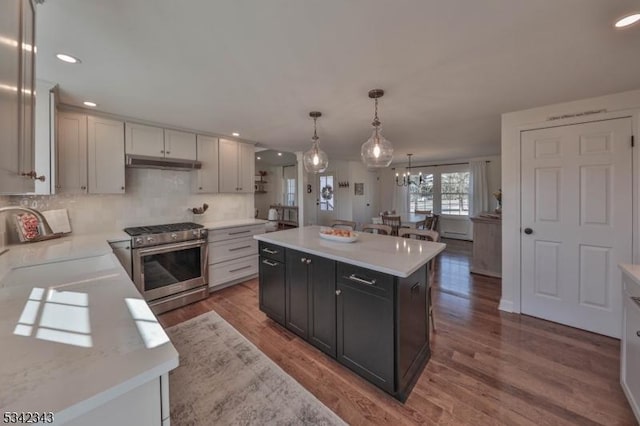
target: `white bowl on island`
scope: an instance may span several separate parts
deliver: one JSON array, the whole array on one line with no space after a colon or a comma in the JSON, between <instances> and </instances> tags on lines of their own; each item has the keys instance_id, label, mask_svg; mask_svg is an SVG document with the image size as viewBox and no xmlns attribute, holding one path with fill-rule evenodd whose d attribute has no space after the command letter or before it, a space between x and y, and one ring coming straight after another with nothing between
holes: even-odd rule
<instances>
[{"instance_id":1,"label":"white bowl on island","mask_svg":"<svg viewBox=\"0 0 640 426\"><path fill-rule=\"evenodd\" d=\"M343 229L339 229L327 227L321 227L319 234L320 237L327 240L345 243L352 243L358 240L358 233L350 230Z\"/></svg>"}]
</instances>

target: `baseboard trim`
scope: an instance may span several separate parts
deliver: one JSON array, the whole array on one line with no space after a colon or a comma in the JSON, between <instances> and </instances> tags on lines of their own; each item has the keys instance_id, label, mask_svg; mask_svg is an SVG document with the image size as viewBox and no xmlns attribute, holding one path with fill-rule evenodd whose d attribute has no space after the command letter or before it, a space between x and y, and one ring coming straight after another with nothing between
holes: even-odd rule
<instances>
[{"instance_id":1,"label":"baseboard trim","mask_svg":"<svg viewBox=\"0 0 640 426\"><path fill-rule=\"evenodd\" d=\"M511 313L514 312L513 307L513 301L508 300L504 299L501 299L499 305L498 309L502 311L509 312Z\"/></svg>"}]
</instances>

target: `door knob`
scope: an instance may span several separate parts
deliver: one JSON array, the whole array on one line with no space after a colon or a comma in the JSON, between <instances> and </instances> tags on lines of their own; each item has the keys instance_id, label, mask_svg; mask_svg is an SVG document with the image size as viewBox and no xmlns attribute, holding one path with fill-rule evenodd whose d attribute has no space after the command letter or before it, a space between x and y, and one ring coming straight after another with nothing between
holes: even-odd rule
<instances>
[{"instance_id":1,"label":"door knob","mask_svg":"<svg viewBox=\"0 0 640 426\"><path fill-rule=\"evenodd\" d=\"M529 235L533 233L533 230L530 228L525 228L524 231L525 234Z\"/></svg>"},{"instance_id":2,"label":"door knob","mask_svg":"<svg viewBox=\"0 0 640 426\"><path fill-rule=\"evenodd\" d=\"M306 259L306 263L309 264L311 264L312 260L310 259Z\"/></svg>"}]
</instances>

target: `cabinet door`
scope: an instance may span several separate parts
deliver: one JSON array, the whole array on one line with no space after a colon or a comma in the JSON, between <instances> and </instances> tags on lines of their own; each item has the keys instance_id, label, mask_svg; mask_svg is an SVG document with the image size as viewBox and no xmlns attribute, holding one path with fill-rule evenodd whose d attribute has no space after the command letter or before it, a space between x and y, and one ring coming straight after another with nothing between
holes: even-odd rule
<instances>
[{"instance_id":1,"label":"cabinet door","mask_svg":"<svg viewBox=\"0 0 640 426\"><path fill-rule=\"evenodd\" d=\"M219 191L218 174L218 138L200 135L197 135L197 160L202 163L202 168L196 171L192 176L193 182L193 191L197 193L216 193Z\"/></svg>"},{"instance_id":2,"label":"cabinet door","mask_svg":"<svg viewBox=\"0 0 640 426\"><path fill-rule=\"evenodd\" d=\"M140 155L158 157L164 157L165 153L164 142L164 130L161 128L132 123L126 123L126 129L125 136L126 140L125 149L126 154Z\"/></svg>"},{"instance_id":3,"label":"cabinet door","mask_svg":"<svg viewBox=\"0 0 640 426\"><path fill-rule=\"evenodd\" d=\"M87 116L83 114L64 112L60 112L58 116L57 159L57 193L87 193Z\"/></svg>"},{"instance_id":4,"label":"cabinet door","mask_svg":"<svg viewBox=\"0 0 640 426\"><path fill-rule=\"evenodd\" d=\"M627 388L631 404L636 407L640 407L640 307L631 298L628 294L623 292L624 301L623 306L622 358L623 364L621 373L624 384Z\"/></svg>"},{"instance_id":5,"label":"cabinet door","mask_svg":"<svg viewBox=\"0 0 640 426\"><path fill-rule=\"evenodd\" d=\"M346 279L338 273L337 289L339 293L337 297L337 357L338 361L381 388L389 392L394 392L394 324L393 299L383 297L366 284L361 284ZM368 281L366 269L355 277Z\"/></svg>"},{"instance_id":6,"label":"cabinet door","mask_svg":"<svg viewBox=\"0 0 640 426\"><path fill-rule=\"evenodd\" d=\"M312 255L307 256L312 261L308 264L309 296L308 304L309 308L309 341L315 346L332 357L336 358L336 262L332 260Z\"/></svg>"},{"instance_id":7,"label":"cabinet door","mask_svg":"<svg viewBox=\"0 0 640 426\"><path fill-rule=\"evenodd\" d=\"M308 298L309 294L308 289L308 269L306 261L310 256L306 254L295 250L286 249L286 327L290 330L304 339L308 339Z\"/></svg>"},{"instance_id":8,"label":"cabinet door","mask_svg":"<svg viewBox=\"0 0 640 426\"><path fill-rule=\"evenodd\" d=\"M55 125L57 118L55 103L55 94L53 91L55 85L45 81L38 80L36 84L35 144L35 169L37 176L44 176L45 181L35 180L35 193L45 195L55 193L55 189L53 186L54 175L53 171L52 156L55 160L55 153L52 148L55 146Z\"/></svg>"},{"instance_id":9,"label":"cabinet door","mask_svg":"<svg viewBox=\"0 0 640 426\"><path fill-rule=\"evenodd\" d=\"M253 193L255 189L254 183L255 165L255 146L248 144L240 143L238 151L239 159L238 184L239 192L249 193Z\"/></svg>"},{"instance_id":10,"label":"cabinet door","mask_svg":"<svg viewBox=\"0 0 640 426\"><path fill-rule=\"evenodd\" d=\"M238 157L239 153L238 143L237 142L224 139L219 139L219 191L222 193L237 193L239 190L238 178L239 174L239 161Z\"/></svg>"},{"instance_id":11,"label":"cabinet door","mask_svg":"<svg viewBox=\"0 0 640 426\"><path fill-rule=\"evenodd\" d=\"M24 168L21 141L22 136L21 117L21 102L22 98L20 90L0 90L0 193L22 193L34 191L35 186L33 180L22 176L21 173L30 172ZM21 60L22 50L19 43L0 43L0 82L10 87L19 87L21 80ZM21 12L22 0L2 1L0 8L0 27L4 36L11 40L21 40Z\"/></svg>"},{"instance_id":12,"label":"cabinet door","mask_svg":"<svg viewBox=\"0 0 640 426\"><path fill-rule=\"evenodd\" d=\"M170 158L193 160L196 160L197 156L196 145L196 135L193 133L184 132L172 130L164 130L164 141L165 157Z\"/></svg>"},{"instance_id":13,"label":"cabinet door","mask_svg":"<svg viewBox=\"0 0 640 426\"><path fill-rule=\"evenodd\" d=\"M116 194L125 192L125 170L124 147L124 122L89 116L88 121L88 187L89 193L98 194Z\"/></svg>"},{"instance_id":14,"label":"cabinet door","mask_svg":"<svg viewBox=\"0 0 640 426\"><path fill-rule=\"evenodd\" d=\"M259 267L259 300L260 310L285 327L285 266L283 263L261 257Z\"/></svg>"}]
</instances>

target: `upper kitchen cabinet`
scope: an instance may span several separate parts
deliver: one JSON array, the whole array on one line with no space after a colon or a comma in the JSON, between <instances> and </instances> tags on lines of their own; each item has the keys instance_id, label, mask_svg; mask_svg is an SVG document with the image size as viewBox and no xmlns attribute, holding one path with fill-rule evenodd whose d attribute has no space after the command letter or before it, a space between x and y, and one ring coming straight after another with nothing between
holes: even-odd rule
<instances>
[{"instance_id":1,"label":"upper kitchen cabinet","mask_svg":"<svg viewBox=\"0 0 640 426\"><path fill-rule=\"evenodd\" d=\"M124 132L124 126L123 122L71 112L59 112L58 117L57 140L57 177L56 192L65 193L116 194L125 192Z\"/></svg>"},{"instance_id":2,"label":"upper kitchen cabinet","mask_svg":"<svg viewBox=\"0 0 640 426\"><path fill-rule=\"evenodd\" d=\"M36 80L36 86L35 121L35 170L37 174L35 182L35 193L43 195L54 194L56 185L56 168L55 164L56 152L57 96L57 85L46 81Z\"/></svg>"},{"instance_id":3,"label":"upper kitchen cabinet","mask_svg":"<svg viewBox=\"0 0 640 426\"><path fill-rule=\"evenodd\" d=\"M2 28L2 36L11 42L0 44L0 82L7 90L0 90L0 193L22 193L33 192L35 188L35 179L38 175L34 163L34 134L35 74L34 70L35 19L35 6L31 0L7 0L0 3L0 28Z\"/></svg>"},{"instance_id":4,"label":"upper kitchen cabinet","mask_svg":"<svg viewBox=\"0 0 640 426\"><path fill-rule=\"evenodd\" d=\"M125 149L126 154L133 155L179 159L195 161L197 156L196 139L196 135L192 133L173 130L133 123L126 123L126 127L125 138L126 142Z\"/></svg>"},{"instance_id":5,"label":"upper kitchen cabinet","mask_svg":"<svg viewBox=\"0 0 640 426\"><path fill-rule=\"evenodd\" d=\"M139 155L155 157L164 157L165 153L164 140L164 129L156 127L132 123L127 122L125 126L126 130L126 141L125 150L127 154Z\"/></svg>"},{"instance_id":6,"label":"upper kitchen cabinet","mask_svg":"<svg viewBox=\"0 0 640 426\"><path fill-rule=\"evenodd\" d=\"M165 157L170 158L190 160L196 160L197 156L196 139L196 135L193 133L165 129L164 134L164 141Z\"/></svg>"},{"instance_id":7,"label":"upper kitchen cabinet","mask_svg":"<svg viewBox=\"0 0 640 426\"><path fill-rule=\"evenodd\" d=\"M201 169L197 170L192 176L193 188L193 192L198 193L215 193L219 192L219 179L218 175L219 159L219 143L218 138L201 135L197 135L197 159L201 164Z\"/></svg>"},{"instance_id":8,"label":"upper kitchen cabinet","mask_svg":"<svg viewBox=\"0 0 640 426\"><path fill-rule=\"evenodd\" d=\"M87 193L88 182L87 163L87 116L84 114L69 112L60 112L58 115L56 169L56 193Z\"/></svg>"},{"instance_id":9,"label":"upper kitchen cabinet","mask_svg":"<svg viewBox=\"0 0 640 426\"><path fill-rule=\"evenodd\" d=\"M87 121L88 139L88 187L89 193L112 194L125 193L124 129L124 122L90 116Z\"/></svg>"},{"instance_id":10,"label":"upper kitchen cabinet","mask_svg":"<svg viewBox=\"0 0 640 426\"><path fill-rule=\"evenodd\" d=\"M253 145L235 142L230 140L219 139L219 187L221 193L254 193L254 185L253 181L254 177L255 163L254 157L255 149Z\"/></svg>"}]
</instances>

